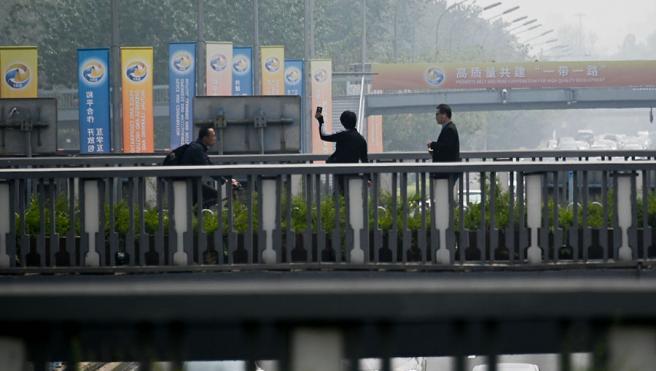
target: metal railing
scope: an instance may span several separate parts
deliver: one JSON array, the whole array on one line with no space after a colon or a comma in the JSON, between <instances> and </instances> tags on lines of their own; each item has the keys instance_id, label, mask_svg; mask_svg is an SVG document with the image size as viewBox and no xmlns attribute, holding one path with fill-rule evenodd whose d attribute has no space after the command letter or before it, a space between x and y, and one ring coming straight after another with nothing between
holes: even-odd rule
<instances>
[{"instance_id":1,"label":"metal railing","mask_svg":"<svg viewBox=\"0 0 656 371\"><path fill-rule=\"evenodd\" d=\"M579 161L600 160L651 160L656 159L656 150L622 150L606 151L602 150L586 151L568 151L532 150L530 151L475 151L461 152L461 156L464 162L479 160L484 161ZM100 156L92 155L79 155L25 158L26 157L0 157L0 168L41 167L114 166L146 166L161 165L166 153L138 155L114 154ZM326 160L326 155L314 154L287 154L261 155L210 155L212 162L217 165L246 164L306 164ZM427 152L386 152L382 153L370 153L368 157L373 163L390 162L429 162L433 160Z\"/></svg>"},{"instance_id":2,"label":"metal railing","mask_svg":"<svg viewBox=\"0 0 656 371\"><path fill-rule=\"evenodd\" d=\"M496 161L442 164L394 163L339 165L246 165L189 167L33 168L0 170L0 204L9 206L0 209L0 266L22 270L32 267L87 267L199 265L229 267L240 264L287 268L299 263L309 266L327 264L348 269L356 266L376 268L386 264L412 264L430 269L472 264L581 263L635 262L654 258L653 225L656 219L654 174L656 161L592 161L582 162L528 162ZM232 190L215 182L208 185L196 179L207 177L235 177L243 180L244 189ZM437 177L461 173L454 185ZM599 181L597 188L590 187L593 176Z\"/></svg>"}]
</instances>

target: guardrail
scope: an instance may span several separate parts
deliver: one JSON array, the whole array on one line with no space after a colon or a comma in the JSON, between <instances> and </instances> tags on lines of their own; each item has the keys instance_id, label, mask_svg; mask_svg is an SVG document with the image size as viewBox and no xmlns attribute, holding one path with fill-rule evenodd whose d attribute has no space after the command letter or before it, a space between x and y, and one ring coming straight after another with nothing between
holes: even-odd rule
<instances>
[{"instance_id":1,"label":"guardrail","mask_svg":"<svg viewBox=\"0 0 656 371\"><path fill-rule=\"evenodd\" d=\"M297 264L333 264L336 268L385 264L416 264L430 268L468 264L535 264L573 262L637 261L654 258L653 225L656 220L654 172L656 161L593 161L583 162L519 162L497 161L442 164L397 163L326 165L310 164L205 166L201 167L96 167L90 168L0 169L0 204L9 206L0 211L0 266L21 271L30 267L86 267L201 265L228 267L243 264L264 268L287 267ZM203 177L229 177L244 179L244 190L231 191L218 183L207 185L197 180ZM463 179L477 174L480 196L474 198ZM435 179L432 175L462 173L454 186L446 179ZM588 182L593 176L600 180L599 192L593 192ZM26 189L36 189L34 196L28 200ZM338 187L343 176L343 193ZM216 205L207 198L217 198Z\"/></svg>"},{"instance_id":2,"label":"guardrail","mask_svg":"<svg viewBox=\"0 0 656 371\"><path fill-rule=\"evenodd\" d=\"M545 150L541 151L480 151L462 152L461 156L464 162L477 160L488 161L577 161L622 159L627 160L651 160L656 159L656 151L651 150L579 151L558 151ZM146 166L161 165L166 153L141 155L121 154L101 155L77 155L27 158L23 157L0 157L0 168L39 167L109 166ZM214 164L294 164L311 163L325 160L327 155L307 154L283 154L261 155L209 155ZM432 157L426 152L385 152L383 153L370 153L368 157L373 162L430 162Z\"/></svg>"}]
</instances>

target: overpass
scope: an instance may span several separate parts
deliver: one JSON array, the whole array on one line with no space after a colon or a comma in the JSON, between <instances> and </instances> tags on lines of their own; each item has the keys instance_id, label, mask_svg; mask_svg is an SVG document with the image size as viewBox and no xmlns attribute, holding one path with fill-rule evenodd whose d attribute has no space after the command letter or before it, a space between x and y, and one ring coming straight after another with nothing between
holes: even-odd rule
<instances>
[{"instance_id":1,"label":"overpass","mask_svg":"<svg viewBox=\"0 0 656 371\"><path fill-rule=\"evenodd\" d=\"M500 89L478 90L460 90L425 92L391 93L376 95L368 95L366 99L367 115L378 115L406 113L433 112L437 102L449 104L458 112L475 111L539 110L582 109L608 109L651 108L656 106L656 88L568 88L566 89Z\"/></svg>"},{"instance_id":2,"label":"overpass","mask_svg":"<svg viewBox=\"0 0 656 371\"><path fill-rule=\"evenodd\" d=\"M635 360L649 362L652 352L635 352L639 344L652 345L656 287L652 192L656 189L654 151L629 152L507 153L469 155L469 161L459 164L424 164L426 154L378 155L378 164L324 165L309 163L319 157L255 156L225 158L236 164L207 167L158 167L151 156L90 158L6 159L0 172L0 202L8 207L0 210L0 312L0 350L18 349L37 365L49 360L86 361L136 361L146 365L153 360L277 359L284 369L304 370L303 364L321 359L332 371L340 368L342 358L413 356L455 356L455 370L464 371L466 354L485 354L492 370L499 355L510 353L560 353L563 370L569 370L569 355L576 351L593 353L595 367ZM193 207L195 186L191 178L230 175L246 179L247 188L232 195L224 186L213 185L223 199L208 211ZM352 176L345 195L332 191L332 175L369 173L373 182L370 189L362 176ZM467 204L465 179L478 174L481 204ZM431 180L431 173L462 171L454 192L441 180ZM573 173L573 204L569 204L565 189L548 188ZM588 184L595 173L601 180L601 195L590 194Z\"/></svg>"}]
</instances>

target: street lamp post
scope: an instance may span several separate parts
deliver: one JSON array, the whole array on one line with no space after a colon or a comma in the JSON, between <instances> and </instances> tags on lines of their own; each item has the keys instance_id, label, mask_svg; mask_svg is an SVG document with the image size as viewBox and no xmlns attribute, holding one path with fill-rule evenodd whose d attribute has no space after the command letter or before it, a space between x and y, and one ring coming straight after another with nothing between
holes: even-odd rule
<instances>
[{"instance_id":1,"label":"street lamp post","mask_svg":"<svg viewBox=\"0 0 656 371\"><path fill-rule=\"evenodd\" d=\"M526 26L536 23L538 20L539 19L535 18L534 19L527 21L508 30L509 33L511 33Z\"/></svg>"},{"instance_id":2,"label":"street lamp post","mask_svg":"<svg viewBox=\"0 0 656 371\"><path fill-rule=\"evenodd\" d=\"M516 11L520 9L520 7L518 4L517 6L510 8L506 10L501 13L494 16L486 20L489 22L493 22L492 21L503 16L511 13Z\"/></svg>"},{"instance_id":3,"label":"street lamp post","mask_svg":"<svg viewBox=\"0 0 656 371\"><path fill-rule=\"evenodd\" d=\"M470 0L462 0L458 2L453 4L445 9L440 15L437 20L436 25L435 37L435 41L436 57L439 53L439 29L443 16L447 14L449 11L458 6Z\"/></svg>"},{"instance_id":4,"label":"street lamp post","mask_svg":"<svg viewBox=\"0 0 656 371\"><path fill-rule=\"evenodd\" d=\"M111 55L112 75L111 73L112 81L112 143L114 152L122 152L122 126L120 123L120 106L121 102L119 88L121 75L120 70L120 51L119 47L120 39L119 16L119 0L111 0L111 24L112 30L111 39L112 51Z\"/></svg>"},{"instance_id":5,"label":"street lamp post","mask_svg":"<svg viewBox=\"0 0 656 371\"><path fill-rule=\"evenodd\" d=\"M539 28L543 26L542 24L538 24L516 33L513 35L517 36L524 33L532 31Z\"/></svg>"}]
</instances>

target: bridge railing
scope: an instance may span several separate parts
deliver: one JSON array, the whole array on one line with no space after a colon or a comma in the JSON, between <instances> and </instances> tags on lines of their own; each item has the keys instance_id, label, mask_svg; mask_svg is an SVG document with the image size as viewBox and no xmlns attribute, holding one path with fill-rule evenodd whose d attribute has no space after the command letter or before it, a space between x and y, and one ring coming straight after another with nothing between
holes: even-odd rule
<instances>
[{"instance_id":1,"label":"bridge railing","mask_svg":"<svg viewBox=\"0 0 656 371\"><path fill-rule=\"evenodd\" d=\"M634 262L655 257L652 231L656 219L654 174L656 161L593 161L583 162L541 162L483 161L456 164L390 163L350 165L301 164L186 167L112 167L27 169L5 169L0 171L0 266L19 270L58 267L86 267L204 265L230 268L240 264L264 268L325 264L341 267L411 264L428 268L474 264L523 264ZM244 180L242 190L230 190L221 177L233 177ZM464 178L477 176L478 194L467 188ZM455 180L434 178L455 173L462 174ZM213 177L222 181L198 181L200 177ZM599 179L598 187L590 187L591 178ZM28 198L26 189L37 190Z\"/></svg>"},{"instance_id":2,"label":"bridge railing","mask_svg":"<svg viewBox=\"0 0 656 371\"><path fill-rule=\"evenodd\" d=\"M621 150L563 151L541 150L518 151L470 151L461 153L462 161L534 161L538 162L547 161L578 161L601 160L651 160L656 159L656 150ZM160 166L166 153L159 154L137 155L116 154L99 156L93 155L77 155L30 158L20 157L0 157L0 168L44 167L115 166ZM245 164L306 164L318 161L325 161L327 155L307 154L281 154L261 155L211 155L212 162L218 165ZM382 153L369 153L369 160L375 163L388 162L430 162L431 158L428 152L386 152Z\"/></svg>"}]
</instances>

